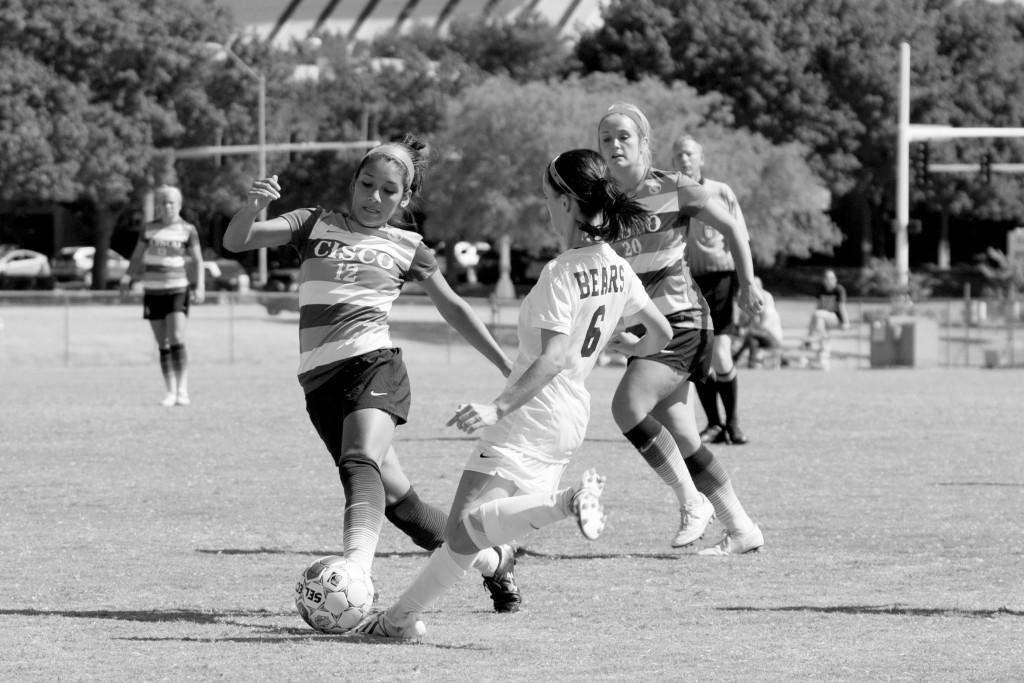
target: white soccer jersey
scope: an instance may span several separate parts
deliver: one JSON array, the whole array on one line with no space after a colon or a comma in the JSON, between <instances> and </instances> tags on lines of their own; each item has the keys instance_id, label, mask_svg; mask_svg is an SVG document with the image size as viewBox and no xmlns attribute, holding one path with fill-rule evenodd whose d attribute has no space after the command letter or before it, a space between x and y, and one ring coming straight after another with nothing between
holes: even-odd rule
<instances>
[{"instance_id":1,"label":"white soccer jersey","mask_svg":"<svg viewBox=\"0 0 1024 683\"><path fill-rule=\"evenodd\" d=\"M589 420L590 400L585 381L614 332L619 319L639 313L650 300L640 280L627 263L607 244L596 244L567 251L546 265L537 283L522 302L518 322L518 352L508 383L514 383L541 354L541 329L568 334L569 365L528 402L483 431L478 446L483 453L504 456L527 455L542 461L564 464L583 441Z\"/></svg>"}]
</instances>

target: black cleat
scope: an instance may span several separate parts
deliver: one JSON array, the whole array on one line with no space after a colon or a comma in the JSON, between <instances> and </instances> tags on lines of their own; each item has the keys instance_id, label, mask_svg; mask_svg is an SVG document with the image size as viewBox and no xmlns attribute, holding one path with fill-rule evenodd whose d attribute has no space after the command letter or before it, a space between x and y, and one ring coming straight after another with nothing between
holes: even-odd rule
<instances>
[{"instance_id":1,"label":"black cleat","mask_svg":"<svg viewBox=\"0 0 1024 683\"><path fill-rule=\"evenodd\" d=\"M521 601L521 595L514 577L515 555L511 547L502 545L494 547L500 558L498 567L492 577L483 577L483 584L490 591L495 611L501 613L519 612Z\"/></svg>"},{"instance_id":2,"label":"black cleat","mask_svg":"<svg viewBox=\"0 0 1024 683\"><path fill-rule=\"evenodd\" d=\"M727 425L724 430L729 443L736 445L742 445L747 443L749 439L747 439L738 425Z\"/></svg>"},{"instance_id":3,"label":"black cleat","mask_svg":"<svg viewBox=\"0 0 1024 683\"><path fill-rule=\"evenodd\" d=\"M712 443L716 444L721 443L728 443L729 437L724 426L717 424L709 424L705 429L700 432L701 441L705 444Z\"/></svg>"}]
</instances>

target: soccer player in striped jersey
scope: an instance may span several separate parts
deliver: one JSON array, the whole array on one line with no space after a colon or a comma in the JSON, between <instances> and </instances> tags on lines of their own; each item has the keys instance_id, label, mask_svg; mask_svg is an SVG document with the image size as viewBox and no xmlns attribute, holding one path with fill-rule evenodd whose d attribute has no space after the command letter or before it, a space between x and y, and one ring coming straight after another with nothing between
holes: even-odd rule
<instances>
[{"instance_id":1,"label":"soccer player in striped jersey","mask_svg":"<svg viewBox=\"0 0 1024 683\"><path fill-rule=\"evenodd\" d=\"M586 471L577 485L559 489L559 479L585 436L591 404L584 382L606 345L626 353L643 356L659 350L670 338L670 326L647 296L641 281L607 243L647 222L645 209L613 188L599 153L589 150L573 150L557 156L545 168L542 184L552 227L567 250L546 265L537 282L521 305L518 324L519 346L514 368L503 391L492 401L460 405L448 423L468 433L483 430L462 474L449 515L444 545L434 552L419 576L389 609L369 616L356 630L374 636L415 639L426 633L419 615L463 577L479 549L507 542L562 519L575 516L585 538L596 539L605 525L600 497L605 479L593 470ZM631 317L647 329L643 337L615 329L621 318Z\"/></svg>"},{"instance_id":2,"label":"soccer player in striped jersey","mask_svg":"<svg viewBox=\"0 0 1024 683\"><path fill-rule=\"evenodd\" d=\"M680 505L680 527L671 546L684 548L700 539L715 514L726 529L722 543L701 550L698 554L736 554L754 551L764 545L762 532L746 513L734 490L726 470L702 442L696 423L692 383L701 381L710 371L713 330L708 305L699 291L684 260L685 237L690 219L695 218L719 231L729 243L739 278L738 304L746 313L757 314L763 303L754 275L747 235L722 204L711 200L706 188L679 172L654 169L651 162L650 126L644 113L632 103L614 103L598 121L598 144L616 187L636 198L650 213L644 228L624 233L611 245L631 264L659 309L673 325L673 339L662 352L632 357L613 398L612 411L617 425L650 466L675 493Z\"/></svg>"},{"instance_id":3,"label":"soccer player in striped jersey","mask_svg":"<svg viewBox=\"0 0 1024 683\"><path fill-rule=\"evenodd\" d=\"M411 401L410 385L400 349L393 345L389 329L389 313L405 282L419 282L445 320L507 377L512 363L470 306L452 291L420 234L393 225L421 186L421 173L426 164L423 143L408 135L404 141L377 146L363 157L351 182L349 207L340 211L300 209L257 223L257 214L282 193L276 176L255 180L244 206L234 215L224 234L224 246L233 252L291 244L300 254L299 324L300 352L298 379L304 391L309 418L337 465L345 496L343 536L344 555L370 571L385 516L422 547L433 549L442 543L445 513L420 501L403 473L392 443L396 427L406 422ZM484 549L475 562L492 594L496 611L517 611L520 599L512 571L515 557L510 546Z\"/></svg>"},{"instance_id":4,"label":"soccer player in striped jersey","mask_svg":"<svg viewBox=\"0 0 1024 683\"><path fill-rule=\"evenodd\" d=\"M161 403L165 407L189 405L188 376L188 360L186 348L187 321L190 303L201 304L205 297L205 286L202 250L196 226L181 219L182 197L179 188L163 185L155 189L156 218L143 227L125 275L120 283L123 290L128 290L140 272L144 291L143 316L149 322L159 349L160 365L167 393Z\"/></svg>"}]
</instances>

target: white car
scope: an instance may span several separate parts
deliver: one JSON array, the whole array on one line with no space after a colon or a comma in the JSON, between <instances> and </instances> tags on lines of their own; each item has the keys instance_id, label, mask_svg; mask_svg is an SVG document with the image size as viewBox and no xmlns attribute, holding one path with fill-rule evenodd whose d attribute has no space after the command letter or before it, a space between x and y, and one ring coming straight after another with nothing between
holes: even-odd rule
<instances>
[{"instance_id":1,"label":"white car","mask_svg":"<svg viewBox=\"0 0 1024 683\"><path fill-rule=\"evenodd\" d=\"M55 280L59 283L77 284L87 287L92 287L92 271L95 253L95 246L68 246L60 249L53 261L52 273ZM118 286L120 280L127 271L129 264L129 260L111 249L107 250L107 262L106 287L110 288Z\"/></svg>"},{"instance_id":2,"label":"white car","mask_svg":"<svg viewBox=\"0 0 1024 683\"><path fill-rule=\"evenodd\" d=\"M11 287L52 288L51 267L47 256L37 251L16 248L0 254L0 289L6 289Z\"/></svg>"}]
</instances>

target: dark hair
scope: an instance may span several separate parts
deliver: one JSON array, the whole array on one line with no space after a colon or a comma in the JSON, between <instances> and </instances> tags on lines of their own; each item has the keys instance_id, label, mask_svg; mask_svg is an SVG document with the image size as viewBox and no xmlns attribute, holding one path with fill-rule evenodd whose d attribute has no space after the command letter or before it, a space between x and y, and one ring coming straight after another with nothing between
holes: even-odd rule
<instances>
[{"instance_id":1,"label":"dark hair","mask_svg":"<svg viewBox=\"0 0 1024 683\"><path fill-rule=\"evenodd\" d=\"M419 192L423 182L423 174L429 164L429 149L427 144L408 132L399 140L383 144L368 151L361 160L353 176L353 184L365 165L372 160L384 159L400 167L406 182L406 188L414 198ZM407 205L403 210L397 212L390 222L398 227L416 230L415 212ZM413 171L413 178L408 178L406 163L396 156L393 149L397 147L402 149L408 156L412 163Z\"/></svg>"},{"instance_id":2,"label":"dark hair","mask_svg":"<svg viewBox=\"0 0 1024 683\"><path fill-rule=\"evenodd\" d=\"M386 143L372 149L365 154L356 169L354 176L358 176L362 169L369 161L383 158L398 165L402 170L403 176L407 176L406 164L393 154L389 152L389 148L397 147L403 149L408 155L412 163L414 172L412 178L405 177L407 189L414 195L418 193L422 186L423 174L429 164L427 144L411 134L406 133L400 140Z\"/></svg>"},{"instance_id":3,"label":"dark hair","mask_svg":"<svg viewBox=\"0 0 1024 683\"><path fill-rule=\"evenodd\" d=\"M600 153L589 149L574 149L558 155L548 165L545 172L545 181L556 193L571 196L577 203L582 220L578 221L577 227L586 234L607 241L615 241L621 234L634 234L643 230L648 220L648 212L639 202L617 189L607 175L607 165Z\"/></svg>"}]
</instances>

